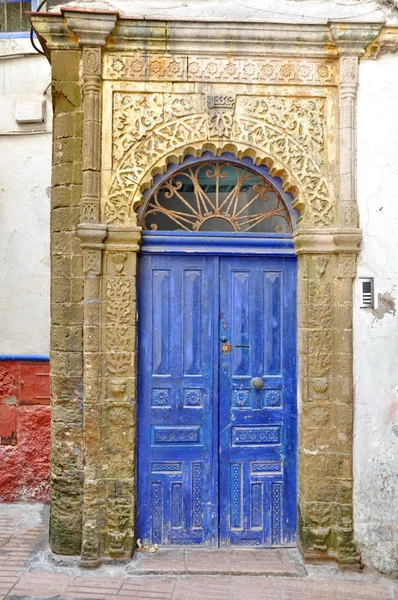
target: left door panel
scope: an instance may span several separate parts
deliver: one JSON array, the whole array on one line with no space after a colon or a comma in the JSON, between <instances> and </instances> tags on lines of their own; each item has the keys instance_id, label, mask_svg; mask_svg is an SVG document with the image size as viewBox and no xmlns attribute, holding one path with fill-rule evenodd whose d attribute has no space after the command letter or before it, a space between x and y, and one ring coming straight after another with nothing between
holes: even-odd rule
<instances>
[{"instance_id":1,"label":"left door panel","mask_svg":"<svg viewBox=\"0 0 398 600\"><path fill-rule=\"evenodd\" d=\"M139 333L138 372L138 536L146 542L162 544L188 544L217 545L218 516L217 511L218 485L216 437L213 433L217 422L217 402L215 398L218 367L214 350L218 292L218 259L210 257L168 256L143 254L140 258L138 312Z\"/></svg>"}]
</instances>

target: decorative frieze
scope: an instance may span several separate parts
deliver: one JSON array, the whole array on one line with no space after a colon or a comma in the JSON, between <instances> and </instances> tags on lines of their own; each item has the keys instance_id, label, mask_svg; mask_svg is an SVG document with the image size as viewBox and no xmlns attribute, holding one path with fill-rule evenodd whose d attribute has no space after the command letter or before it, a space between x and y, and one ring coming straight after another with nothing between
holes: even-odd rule
<instances>
[{"instance_id":1,"label":"decorative frieze","mask_svg":"<svg viewBox=\"0 0 398 600\"><path fill-rule=\"evenodd\" d=\"M335 86L338 82L337 64L335 60L303 60L288 58L283 59L271 58L258 59L250 57L237 57L225 58L218 56L192 56L159 54L151 55L140 53L113 53L106 56L103 73L105 79L119 79L135 81L143 81L147 80L224 82L239 83L285 85Z\"/></svg>"}]
</instances>

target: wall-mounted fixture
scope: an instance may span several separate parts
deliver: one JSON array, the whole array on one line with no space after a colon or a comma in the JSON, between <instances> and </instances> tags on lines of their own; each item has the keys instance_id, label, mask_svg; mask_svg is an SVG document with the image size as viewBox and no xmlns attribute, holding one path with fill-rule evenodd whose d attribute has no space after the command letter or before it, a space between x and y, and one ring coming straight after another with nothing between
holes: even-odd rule
<instances>
[{"instance_id":1,"label":"wall-mounted fixture","mask_svg":"<svg viewBox=\"0 0 398 600\"><path fill-rule=\"evenodd\" d=\"M374 278L360 278L361 303L360 306L362 308L374 308Z\"/></svg>"}]
</instances>

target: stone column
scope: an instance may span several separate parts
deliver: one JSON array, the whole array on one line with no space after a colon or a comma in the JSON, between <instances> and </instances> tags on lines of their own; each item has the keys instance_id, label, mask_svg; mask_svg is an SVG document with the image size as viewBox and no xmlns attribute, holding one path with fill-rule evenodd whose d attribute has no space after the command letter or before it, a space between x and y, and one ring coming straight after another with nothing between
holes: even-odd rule
<instances>
[{"instance_id":1,"label":"stone column","mask_svg":"<svg viewBox=\"0 0 398 600\"><path fill-rule=\"evenodd\" d=\"M350 54L344 55L340 57L339 108L340 165L340 225L350 227L358 227L358 213L356 199L356 103L358 80L358 56Z\"/></svg>"},{"instance_id":2,"label":"stone column","mask_svg":"<svg viewBox=\"0 0 398 600\"><path fill-rule=\"evenodd\" d=\"M101 391L101 301L102 252L104 246L103 242L107 233L106 226L99 224L80 224L78 230L83 256L84 289L83 312L84 319L83 334L84 378L83 409L84 470L84 495L81 566L96 566L99 555L97 479L97 464L99 448L100 417L98 407Z\"/></svg>"}]
</instances>

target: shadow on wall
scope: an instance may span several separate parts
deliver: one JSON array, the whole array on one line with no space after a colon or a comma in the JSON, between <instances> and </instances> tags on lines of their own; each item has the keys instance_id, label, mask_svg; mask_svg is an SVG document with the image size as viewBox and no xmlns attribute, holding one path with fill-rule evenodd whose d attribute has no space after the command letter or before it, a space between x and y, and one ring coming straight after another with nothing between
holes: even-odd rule
<instances>
[{"instance_id":1,"label":"shadow on wall","mask_svg":"<svg viewBox=\"0 0 398 600\"><path fill-rule=\"evenodd\" d=\"M12 502L19 501L32 502L36 501L49 502L50 425L50 400L49 361L0 360L0 502Z\"/></svg>"}]
</instances>

